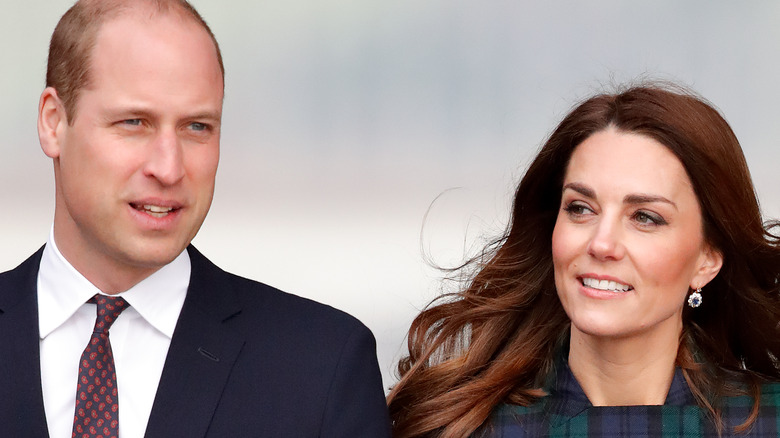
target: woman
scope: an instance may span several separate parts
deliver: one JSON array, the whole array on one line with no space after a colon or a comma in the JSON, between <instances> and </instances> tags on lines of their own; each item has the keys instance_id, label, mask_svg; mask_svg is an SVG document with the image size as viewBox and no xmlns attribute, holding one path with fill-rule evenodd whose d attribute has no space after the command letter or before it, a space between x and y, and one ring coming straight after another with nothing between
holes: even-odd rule
<instances>
[{"instance_id":1,"label":"woman","mask_svg":"<svg viewBox=\"0 0 780 438\"><path fill-rule=\"evenodd\" d=\"M679 436L726 435L749 432L758 436L777 436L778 419L773 408L780 403L778 359L780 355L780 245L774 223L762 224L758 203L739 143L725 120L709 104L687 92L669 87L639 86L614 95L597 95L580 104L559 124L528 169L516 191L508 232L462 268L476 272L465 290L437 301L414 320L409 333L409 354L397 366L401 378L388 397L396 437L537 436Z\"/></svg>"}]
</instances>

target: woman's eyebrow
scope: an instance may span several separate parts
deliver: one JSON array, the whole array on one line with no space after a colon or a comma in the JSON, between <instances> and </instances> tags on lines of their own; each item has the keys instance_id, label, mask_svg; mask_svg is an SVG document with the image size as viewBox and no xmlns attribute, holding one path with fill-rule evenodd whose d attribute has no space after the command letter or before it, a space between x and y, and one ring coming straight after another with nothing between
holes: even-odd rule
<instances>
[{"instance_id":1,"label":"woman's eyebrow","mask_svg":"<svg viewBox=\"0 0 780 438\"><path fill-rule=\"evenodd\" d=\"M594 199L596 198L595 193L592 189L580 183L573 182L575 183L569 183L564 185L562 189L570 189L579 193L586 197Z\"/></svg>"},{"instance_id":2,"label":"woman's eyebrow","mask_svg":"<svg viewBox=\"0 0 780 438\"><path fill-rule=\"evenodd\" d=\"M676 203L662 196L657 195L645 194L629 194L624 197L624 203L631 204L635 204L654 203L658 202L670 204L672 206L677 210L678 209Z\"/></svg>"},{"instance_id":3,"label":"woman's eyebrow","mask_svg":"<svg viewBox=\"0 0 780 438\"><path fill-rule=\"evenodd\" d=\"M624 203L633 205L640 204L660 202L669 204L678 210L676 203L662 196L658 195L639 193L641 194L630 194L625 196L623 200ZM563 185L563 190L569 189L577 192L588 198L596 199L596 195L594 190L581 183L574 182Z\"/></svg>"}]
</instances>

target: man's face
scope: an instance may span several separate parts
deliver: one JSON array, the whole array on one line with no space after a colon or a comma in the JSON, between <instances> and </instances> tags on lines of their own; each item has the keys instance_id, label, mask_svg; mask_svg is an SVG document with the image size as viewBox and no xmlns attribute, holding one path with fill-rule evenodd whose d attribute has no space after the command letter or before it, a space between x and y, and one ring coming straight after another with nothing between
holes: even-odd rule
<instances>
[{"instance_id":1,"label":"man's face","mask_svg":"<svg viewBox=\"0 0 780 438\"><path fill-rule=\"evenodd\" d=\"M178 256L196 234L208 211L212 198L218 161L223 85L215 48L208 34L194 22L171 14L150 16L132 13L105 23L98 34L90 68L90 84L81 92L71 125L63 120L57 124L54 146L44 144L45 134L41 134L44 151L54 158L57 193L54 229L56 242L62 253L84 276L106 292L119 292L131 286ZM40 117L46 118L44 98Z\"/></svg>"}]
</instances>

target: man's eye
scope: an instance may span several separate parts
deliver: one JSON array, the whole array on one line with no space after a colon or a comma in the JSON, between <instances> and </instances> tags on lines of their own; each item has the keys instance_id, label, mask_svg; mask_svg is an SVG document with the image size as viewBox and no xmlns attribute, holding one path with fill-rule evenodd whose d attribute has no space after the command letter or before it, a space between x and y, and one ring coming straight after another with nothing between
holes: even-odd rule
<instances>
[{"instance_id":1,"label":"man's eye","mask_svg":"<svg viewBox=\"0 0 780 438\"><path fill-rule=\"evenodd\" d=\"M195 131L204 131L208 129L208 125L207 125L203 123L196 122L194 122L190 124L190 129L194 130Z\"/></svg>"},{"instance_id":2,"label":"man's eye","mask_svg":"<svg viewBox=\"0 0 780 438\"><path fill-rule=\"evenodd\" d=\"M123 124L131 126L140 126L142 123L141 119L126 119L128 120L123 120L122 123Z\"/></svg>"}]
</instances>

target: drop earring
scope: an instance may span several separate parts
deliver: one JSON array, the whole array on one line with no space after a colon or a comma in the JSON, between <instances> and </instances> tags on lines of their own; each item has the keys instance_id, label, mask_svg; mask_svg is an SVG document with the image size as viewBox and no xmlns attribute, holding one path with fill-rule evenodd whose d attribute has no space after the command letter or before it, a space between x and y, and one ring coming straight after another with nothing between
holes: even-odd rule
<instances>
[{"instance_id":1,"label":"drop earring","mask_svg":"<svg viewBox=\"0 0 780 438\"><path fill-rule=\"evenodd\" d=\"M691 293L687 301L689 306L693 308L695 308L699 307L702 303L702 301L701 288L697 288L694 292Z\"/></svg>"}]
</instances>

